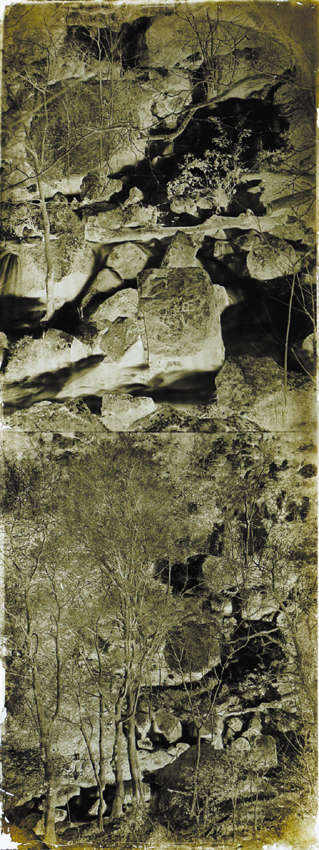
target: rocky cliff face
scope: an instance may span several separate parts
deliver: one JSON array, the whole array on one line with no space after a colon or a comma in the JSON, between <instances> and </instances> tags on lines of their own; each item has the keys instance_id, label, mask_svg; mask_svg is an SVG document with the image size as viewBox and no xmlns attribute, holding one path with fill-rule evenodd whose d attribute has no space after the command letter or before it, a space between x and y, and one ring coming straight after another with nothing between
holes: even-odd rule
<instances>
[{"instance_id":1,"label":"rocky cliff face","mask_svg":"<svg viewBox=\"0 0 319 850\"><path fill-rule=\"evenodd\" d=\"M167 841L167 827L200 840L224 840L279 827L284 818L287 838L294 811L309 809L314 786L315 670L313 642L315 609L314 483L316 472L314 376L315 366L314 89L315 9L233 3L189 9L156 7L30 6L22 19L15 5L6 12L4 46L1 289L2 414L6 577L7 720L3 762L6 790L15 795L7 809L8 819L48 840L48 786L55 797L50 820L63 841L88 840L98 815L101 840L125 843L125 829L143 843L157 822L161 842ZM122 826L113 814L119 788ZM82 837L72 827L81 822Z\"/></svg>"},{"instance_id":2,"label":"rocky cliff face","mask_svg":"<svg viewBox=\"0 0 319 850\"><path fill-rule=\"evenodd\" d=\"M4 444L8 490L6 513L8 536L7 566L8 610L13 615L17 603L23 607L23 585L17 590L13 557L25 556L25 583L34 570L36 553L46 525L45 572L26 586L38 588L37 609L32 608L33 627L46 657L44 670L54 672L54 631L46 647L46 631L54 611L54 598L49 594L50 580L60 581L62 694L64 708L55 732L54 759L57 794L57 823L63 818L60 830L70 829L70 821L94 818L97 791L91 760L100 761L97 707L85 693L85 670L92 675L97 661L96 650L86 634L86 620L97 616L102 599L99 589L100 560L107 550L109 502L104 483L106 475L115 519L125 503L126 533L122 540L119 524L115 544L120 564L126 553L130 508L121 484L128 457L135 458L130 474L136 500L143 496L144 526L135 525L139 537L148 538L158 606L169 580L175 607L182 605L179 621L171 616L167 635L139 680L140 693L134 722L138 764L160 821L164 810L174 828L181 828L186 806L192 807L194 766L201 755L196 804L201 812L207 787L215 789L207 802L207 824L218 804L222 824L224 805L232 804L234 787L241 806L260 790L262 820L269 817L266 802L278 794L278 782L285 783L285 768L306 728L311 737L315 704L311 590L313 580L311 535L316 457L308 435L277 437L257 434L187 435L187 439L168 435L145 436L141 443L133 434L124 438L95 433L94 442L79 431L71 433L61 422L48 441L51 426L44 423L41 439L34 435L34 459L26 440L9 433ZM23 674L18 687L11 675L23 657L23 643L10 618L8 622L8 711L4 765L7 789L14 794L18 811L9 810L10 817L38 816L40 834L41 796L46 792L38 746L38 732L25 708L27 681ZM116 603L111 594L98 626L104 676L115 670L118 677L124 675L122 641L109 631ZM110 815L114 781L114 724L111 702L105 717L105 817ZM35 503L39 487L43 504L34 521L28 507L28 478L32 476ZM131 780L124 725L122 771L126 783ZM81 716L92 724L89 756L81 727ZM139 609L138 617L154 619L149 588L145 609ZM46 672L47 712L55 695ZM101 551L96 537L101 519L106 524ZM83 678L80 718L76 692ZM47 524L44 512L51 510L52 525ZM111 570L111 551L106 557L106 570ZM72 608L62 608L72 592ZM135 653L139 652L139 634L135 634ZM20 481L15 495L12 481ZM31 533L31 545L23 544ZM79 583L74 591L74 572Z\"/></svg>"},{"instance_id":3,"label":"rocky cliff face","mask_svg":"<svg viewBox=\"0 0 319 850\"><path fill-rule=\"evenodd\" d=\"M7 334L6 409L36 401L96 396L99 413L104 393L124 392L145 399L138 405L132 401L132 415L123 418L120 411L111 421L113 429L131 428L152 402L207 404L215 396L214 374L229 356L272 357L279 366L311 373L314 363L314 347L304 350L301 344L314 330L313 158L314 125L311 115L311 93L299 104L300 75L308 76L311 53L301 62L302 43L298 36L298 12L280 22L278 40L270 47L266 31L272 23L258 10L258 26L248 7L242 8L236 25L224 8L222 21L200 6L194 19L160 8L140 15L138 8L113 16L109 9L65 12L61 9L49 12L45 32L35 8L22 25L13 10L7 14L4 107L3 237L6 241L0 260L2 280L2 330ZM13 384L22 377L15 336L48 328L52 326L75 337L62 364L52 335L50 370L38 339L25 362L26 375L37 383L17 394ZM213 59L203 46L216 27ZM96 371L90 355L99 355L107 368ZM53 372L58 381L39 378L47 370ZM28 53L28 38L37 45L33 56ZM129 298L137 293L137 308L131 309ZM44 168L36 175L40 149ZM199 373L207 373L203 392ZM48 280L50 279L50 310L48 315ZM290 68L293 49L297 64ZM76 375L82 358L81 379Z\"/></svg>"}]
</instances>

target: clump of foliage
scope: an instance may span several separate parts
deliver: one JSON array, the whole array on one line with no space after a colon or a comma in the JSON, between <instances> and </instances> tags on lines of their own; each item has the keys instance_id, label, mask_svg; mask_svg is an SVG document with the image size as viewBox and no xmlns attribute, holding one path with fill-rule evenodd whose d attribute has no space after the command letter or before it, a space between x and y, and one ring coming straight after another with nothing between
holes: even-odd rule
<instances>
[{"instance_id":1,"label":"clump of foliage","mask_svg":"<svg viewBox=\"0 0 319 850\"><path fill-rule=\"evenodd\" d=\"M244 154L247 147L246 141L251 134L250 130L245 127L243 122L238 125L235 139L230 136L222 120L213 115L210 120L216 131L213 149L204 151L204 158L197 157L192 153L185 155L180 165L178 177L168 183L167 190L168 197L170 201L176 196L182 196L199 203L204 198L217 213L227 208L235 193L242 176L248 169L244 161Z\"/></svg>"},{"instance_id":2,"label":"clump of foliage","mask_svg":"<svg viewBox=\"0 0 319 850\"><path fill-rule=\"evenodd\" d=\"M294 155L294 148L290 141L288 131L281 132L281 147L275 150L261 150L256 153L254 159L254 166L257 170L264 171L266 170L275 173L286 167L290 157Z\"/></svg>"}]
</instances>

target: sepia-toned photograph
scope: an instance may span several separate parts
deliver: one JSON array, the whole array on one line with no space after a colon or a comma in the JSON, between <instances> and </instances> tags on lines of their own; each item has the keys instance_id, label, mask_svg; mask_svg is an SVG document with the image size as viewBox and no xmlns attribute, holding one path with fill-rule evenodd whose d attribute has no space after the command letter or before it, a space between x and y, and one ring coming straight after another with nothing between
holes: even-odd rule
<instances>
[{"instance_id":1,"label":"sepia-toned photograph","mask_svg":"<svg viewBox=\"0 0 319 850\"><path fill-rule=\"evenodd\" d=\"M1 677L3 684L1 727L0 849L21 850L319 850L317 734L316 109L318 61L318 5L271 0L139 2L43 2L8 4L2 22L0 217L1 503Z\"/></svg>"}]
</instances>

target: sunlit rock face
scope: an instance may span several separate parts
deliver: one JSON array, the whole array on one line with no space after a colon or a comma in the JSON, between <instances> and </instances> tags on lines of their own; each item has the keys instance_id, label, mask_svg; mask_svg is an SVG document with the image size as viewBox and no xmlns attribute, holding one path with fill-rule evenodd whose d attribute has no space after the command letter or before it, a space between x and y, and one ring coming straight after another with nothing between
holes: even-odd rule
<instances>
[{"instance_id":1,"label":"sunlit rock face","mask_svg":"<svg viewBox=\"0 0 319 850\"><path fill-rule=\"evenodd\" d=\"M53 199L48 200L47 207L50 224L50 252L52 264L54 303L56 310L65 302L71 301L78 295L92 271L93 265L93 256L92 249L84 240L84 225L75 214L62 193L57 193ZM15 241L10 241L7 245L13 256L16 255L19 266L17 275L7 273L4 280L1 271L1 291L3 295L28 296L37 297L45 301L46 295L46 276L47 270L44 246L44 226L37 207L35 214L30 204L28 210L22 209L20 215L27 225L33 219L37 229L36 238L29 239L26 233L20 245L19 229L14 228Z\"/></svg>"},{"instance_id":2,"label":"sunlit rock face","mask_svg":"<svg viewBox=\"0 0 319 850\"><path fill-rule=\"evenodd\" d=\"M122 279L134 279L144 267L148 258L147 252L133 243L128 242L114 247L109 254L107 261L107 266L120 275Z\"/></svg>"},{"instance_id":3,"label":"sunlit rock face","mask_svg":"<svg viewBox=\"0 0 319 850\"><path fill-rule=\"evenodd\" d=\"M34 339L30 337L24 337L17 343L11 355L6 372L6 379L10 382L21 380L34 376L42 372L52 372L87 356L87 348L77 339L70 335L52 328L41 339Z\"/></svg>"},{"instance_id":4,"label":"sunlit rock face","mask_svg":"<svg viewBox=\"0 0 319 850\"><path fill-rule=\"evenodd\" d=\"M221 334L220 315L229 302L224 287L214 284L196 256L197 246L188 234L178 231L173 237L165 253L160 269L142 272L138 277L139 317L143 340L146 361L149 365L150 375L162 372L172 372L172 380L175 372L196 370L209 371L218 368L224 362L224 347Z\"/></svg>"},{"instance_id":5,"label":"sunlit rock face","mask_svg":"<svg viewBox=\"0 0 319 850\"><path fill-rule=\"evenodd\" d=\"M148 412L129 426L129 431L142 431L151 433L166 432L196 432L215 433L218 429L215 425L214 421L209 419L201 420L184 412L183 410L177 410L169 404L159 404L154 411Z\"/></svg>"},{"instance_id":6,"label":"sunlit rock face","mask_svg":"<svg viewBox=\"0 0 319 850\"><path fill-rule=\"evenodd\" d=\"M109 393L104 395L102 400L101 415L103 423L112 431L116 431L125 430L131 426L133 431L135 423L155 410L155 404L151 398L142 397L134 398L124 393Z\"/></svg>"},{"instance_id":7,"label":"sunlit rock face","mask_svg":"<svg viewBox=\"0 0 319 850\"><path fill-rule=\"evenodd\" d=\"M139 329L138 324L127 317L120 316L113 321L108 330L99 341L101 350L107 354L114 362L119 362L125 354L139 339Z\"/></svg>"},{"instance_id":8,"label":"sunlit rock face","mask_svg":"<svg viewBox=\"0 0 319 850\"><path fill-rule=\"evenodd\" d=\"M104 241L104 233L111 230L119 230L124 227L134 227L157 226L158 211L156 207L152 206L147 206L137 202L133 202L129 206L126 202L122 207L93 215L91 214L85 217L85 211L84 216L86 223L85 232L87 238L93 241Z\"/></svg>"},{"instance_id":9,"label":"sunlit rock face","mask_svg":"<svg viewBox=\"0 0 319 850\"><path fill-rule=\"evenodd\" d=\"M168 743L172 744L182 737L182 725L179 719L164 709L160 709L153 714L151 722L150 737L153 742L160 741L164 738Z\"/></svg>"},{"instance_id":10,"label":"sunlit rock face","mask_svg":"<svg viewBox=\"0 0 319 850\"><path fill-rule=\"evenodd\" d=\"M136 319L138 314L138 295L136 290L132 289L127 289L124 291L118 292L113 295L103 303L103 314L106 320L113 322L119 317L127 317L132 319ZM96 322L98 314L98 310L94 315ZM92 320L92 314L89 319ZM104 271L108 273L107 270Z\"/></svg>"}]
</instances>

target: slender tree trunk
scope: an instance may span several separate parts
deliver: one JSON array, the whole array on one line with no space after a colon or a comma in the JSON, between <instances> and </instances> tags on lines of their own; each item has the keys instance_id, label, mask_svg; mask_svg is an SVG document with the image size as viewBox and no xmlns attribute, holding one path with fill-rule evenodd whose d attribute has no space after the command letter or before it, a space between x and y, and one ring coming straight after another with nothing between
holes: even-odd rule
<instances>
[{"instance_id":1,"label":"slender tree trunk","mask_svg":"<svg viewBox=\"0 0 319 850\"><path fill-rule=\"evenodd\" d=\"M136 747L135 726L134 696L129 691L128 696L128 706L129 718L126 723L127 735L127 747L129 764L132 783L132 795L133 801L137 803L141 799L143 798L143 788Z\"/></svg>"},{"instance_id":2,"label":"slender tree trunk","mask_svg":"<svg viewBox=\"0 0 319 850\"><path fill-rule=\"evenodd\" d=\"M56 844L55 819L55 813L57 794L57 790L55 786L53 764L51 746L50 742L46 742L44 746L45 774L45 779L47 790L44 815L44 841L48 844Z\"/></svg>"},{"instance_id":3,"label":"slender tree trunk","mask_svg":"<svg viewBox=\"0 0 319 850\"><path fill-rule=\"evenodd\" d=\"M104 829L103 817L104 809L104 799L103 795L104 787L104 783L99 782L98 785L99 798L98 817L98 827L101 833Z\"/></svg>"},{"instance_id":4,"label":"slender tree trunk","mask_svg":"<svg viewBox=\"0 0 319 850\"><path fill-rule=\"evenodd\" d=\"M103 823L104 801L103 793L105 785L105 750L104 745L105 741L104 718L104 702L100 691L99 704L99 768L98 783L99 797L98 820L99 830L102 831L104 827Z\"/></svg>"},{"instance_id":5,"label":"slender tree trunk","mask_svg":"<svg viewBox=\"0 0 319 850\"><path fill-rule=\"evenodd\" d=\"M295 279L296 277L294 273L292 282L288 310L286 333L284 352L284 400L285 406L287 403L287 382L288 364L289 342L289 337L291 326L291 320L292 306L294 294L295 286Z\"/></svg>"},{"instance_id":6,"label":"slender tree trunk","mask_svg":"<svg viewBox=\"0 0 319 850\"><path fill-rule=\"evenodd\" d=\"M258 794L256 790L255 802L254 809L254 834L258 833L257 832L258 816Z\"/></svg>"},{"instance_id":7,"label":"slender tree trunk","mask_svg":"<svg viewBox=\"0 0 319 850\"><path fill-rule=\"evenodd\" d=\"M128 757L132 783L132 797L137 803L143 796L143 788L136 747L135 732L135 717L131 716L127 722L127 743Z\"/></svg>"},{"instance_id":8,"label":"slender tree trunk","mask_svg":"<svg viewBox=\"0 0 319 850\"><path fill-rule=\"evenodd\" d=\"M37 153L33 146L29 133L26 130L26 134L29 145L29 149L34 162L36 174L36 178L40 200L40 208L43 221L44 233L44 243L46 266L46 277L45 281L46 293L46 319L50 318L54 311L54 272L52 258L50 239L50 224L43 187L41 176L41 167Z\"/></svg>"},{"instance_id":9,"label":"slender tree trunk","mask_svg":"<svg viewBox=\"0 0 319 850\"><path fill-rule=\"evenodd\" d=\"M232 819L233 837L233 841L235 841L236 837L236 814L237 802L237 798L233 798L232 803L233 812L232 815Z\"/></svg>"},{"instance_id":10,"label":"slender tree trunk","mask_svg":"<svg viewBox=\"0 0 319 850\"><path fill-rule=\"evenodd\" d=\"M54 311L54 272L52 260L50 240L50 224L45 200L43 190L42 181L38 178L37 180L40 197L40 206L44 227L44 240L45 250L46 266L47 266L45 283L46 289L46 298L47 318L50 318Z\"/></svg>"},{"instance_id":11,"label":"slender tree trunk","mask_svg":"<svg viewBox=\"0 0 319 850\"><path fill-rule=\"evenodd\" d=\"M98 37L97 35L99 58L99 85L100 107L100 125L101 129L99 139L99 157L100 175L102 170L103 160L103 127L104 121L103 98L103 88L102 65L102 54L101 37L100 28L98 28Z\"/></svg>"},{"instance_id":12,"label":"slender tree trunk","mask_svg":"<svg viewBox=\"0 0 319 850\"><path fill-rule=\"evenodd\" d=\"M194 786L192 802L190 814L192 818L195 814L196 806L198 795L198 782L200 762L201 750L201 730L202 729L198 728L196 751L196 760L194 774Z\"/></svg>"},{"instance_id":13,"label":"slender tree trunk","mask_svg":"<svg viewBox=\"0 0 319 850\"><path fill-rule=\"evenodd\" d=\"M55 821L55 813L57 793L55 785L55 779L53 758L52 751L52 734L54 722L59 712L59 667L57 673L57 701L56 705L55 718L47 721L45 711L42 700L41 689L38 677L37 665L34 660L32 667L32 677L38 721L39 734L42 758L44 767L44 775L46 790L46 795L44 811L44 841L48 844L56 844ZM27 611L29 616L28 599L27 601Z\"/></svg>"},{"instance_id":14,"label":"slender tree trunk","mask_svg":"<svg viewBox=\"0 0 319 850\"><path fill-rule=\"evenodd\" d=\"M115 778L116 789L112 807L111 818L113 820L118 818L123 814L124 792L123 767L122 765L123 747L122 713L122 700L121 698L116 706L115 723L115 739L113 751L113 767Z\"/></svg>"}]
</instances>

